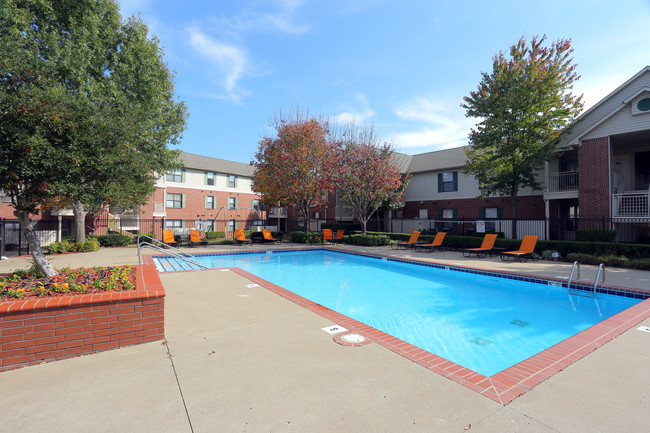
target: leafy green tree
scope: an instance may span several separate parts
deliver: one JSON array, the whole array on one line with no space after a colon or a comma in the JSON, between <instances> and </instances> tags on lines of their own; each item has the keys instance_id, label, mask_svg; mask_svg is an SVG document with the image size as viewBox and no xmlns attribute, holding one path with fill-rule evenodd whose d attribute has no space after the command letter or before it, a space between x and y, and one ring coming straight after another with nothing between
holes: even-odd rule
<instances>
[{"instance_id":1,"label":"leafy green tree","mask_svg":"<svg viewBox=\"0 0 650 433\"><path fill-rule=\"evenodd\" d=\"M399 203L403 196L403 187L402 176L398 166L393 159L394 153L390 145L382 142L375 132L373 127L368 125L358 126L353 123L343 125L340 137L336 140L337 150L336 157L331 160L332 166L333 180L336 185L336 192L343 206L351 208L356 219L361 223L363 232L365 235L367 223L375 212L382 206L390 207Z\"/></svg>"},{"instance_id":2,"label":"leafy green tree","mask_svg":"<svg viewBox=\"0 0 650 433\"><path fill-rule=\"evenodd\" d=\"M260 142L252 164L255 168L254 179L255 188L260 194L263 202L269 205L294 206L303 220L304 230L308 230L310 217L309 210L312 205L327 205L327 193L334 188L328 172L324 169L326 162L334 157L332 144L329 139L330 127L327 121L302 112L298 108L287 116L280 113L273 118L269 125L276 131L277 137L264 137Z\"/></svg>"},{"instance_id":3,"label":"leafy green tree","mask_svg":"<svg viewBox=\"0 0 650 433\"><path fill-rule=\"evenodd\" d=\"M173 79L164 61L156 39L148 37L146 26L137 18L122 21L117 4L112 0L38 0L28 1L6 0L0 8L0 124L0 187L10 196L23 232L29 243L35 261L47 276L56 273L44 257L28 219L42 204L56 197L67 199L74 206L78 233L84 234L83 219L87 210L93 211L111 203L131 208L144 202L155 186L155 172L162 173L178 166L178 152L169 150L166 145L177 143L185 127L186 109L183 103L174 101Z\"/></svg>"},{"instance_id":4,"label":"leafy green tree","mask_svg":"<svg viewBox=\"0 0 650 433\"><path fill-rule=\"evenodd\" d=\"M582 110L582 96L576 97L570 93L574 82L580 78L575 72L576 66L570 56L573 50L570 40L561 39L547 47L543 46L546 37L533 37L529 45L524 38L510 48L509 58L502 52L493 57L493 71L489 74L484 72L477 90L464 97L464 103L460 105L466 109L466 116L481 119L469 135L470 146L466 149L467 161L464 171L477 177L482 188L481 198L496 194L509 197L512 205L513 237L517 237L516 228L518 193L521 187L529 187L535 190L542 189L538 174L545 161L554 156L560 133L572 123Z\"/></svg>"}]
</instances>

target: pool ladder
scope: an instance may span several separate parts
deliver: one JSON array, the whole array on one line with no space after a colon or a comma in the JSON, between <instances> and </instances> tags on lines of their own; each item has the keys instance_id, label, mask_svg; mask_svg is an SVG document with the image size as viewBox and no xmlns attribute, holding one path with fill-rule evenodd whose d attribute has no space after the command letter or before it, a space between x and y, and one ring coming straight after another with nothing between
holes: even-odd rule
<instances>
[{"instance_id":1,"label":"pool ladder","mask_svg":"<svg viewBox=\"0 0 650 433\"><path fill-rule=\"evenodd\" d=\"M572 291L571 288L571 284L576 270L577 268L577 279L581 278L580 277L580 265L578 261L574 261L571 272L569 278L567 288L569 295L573 294L583 296L590 296L596 299L597 293L597 288L598 284L605 281L605 268L603 262L599 265L593 288L593 290L591 291L580 290L576 289Z\"/></svg>"}]
</instances>

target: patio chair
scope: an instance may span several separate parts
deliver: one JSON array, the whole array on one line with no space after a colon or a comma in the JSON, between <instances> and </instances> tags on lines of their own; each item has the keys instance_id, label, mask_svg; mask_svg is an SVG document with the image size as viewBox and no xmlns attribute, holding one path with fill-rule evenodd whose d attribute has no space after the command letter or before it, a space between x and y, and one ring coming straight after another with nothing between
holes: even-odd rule
<instances>
[{"instance_id":1,"label":"patio chair","mask_svg":"<svg viewBox=\"0 0 650 433\"><path fill-rule=\"evenodd\" d=\"M338 242L343 242L344 230L337 230L335 238L334 237L334 242L340 243Z\"/></svg>"},{"instance_id":2,"label":"patio chair","mask_svg":"<svg viewBox=\"0 0 650 433\"><path fill-rule=\"evenodd\" d=\"M332 242L334 241L333 231L330 229L322 229L322 238L323 244L325 241Z\"/></svg>"},{"instance_id":3,"label":"patio chair","mask_svg":"<svg viewBox=\"0 0 650 433\"><path fill-rule=\"evenodd\" d=\"M208 241L201 239L201 232L198 230L190 230L190 246L197 246L195 245L206 246Z\"/></svg>"},{"instance_id":4,"label":"patio chair","mask_svg":"<svg viewBox=\"0 0 650 433\"><path fill-rule=\"evenodd\" d=\"M245 233L243 229L239 229L235 230L235 236L234 243L237 245L241 245L245 243L252 243L252 240L245 237Z\"/></svg>"},{"instance_id":5,"label":"patio chair","mask_svg":"<svg viewBox=\"0 0 650 433\"><path fill-rule=\"evenodd\" d=\"M262 234L263 232L263 242L269 242L273 243L276 242L280 242L280 240L273 237L270 230L268 229L263 229Z\"/></svg>"},{"instance_id":6,"label":"patio chair","mask_svg":"<svg viewBox=\"0 0 650 433\"><path fill-rule=\"evenodd\" d=\"M428 244L418 244L414 245L414 250L419 251L433 252L436 248L441 249L442 247L442 243L447 233L445 232L438 232L435 237L432 243Z\"/></svg>"},{"instance_id":7,"label":"patio chair","mask_svg":"<svg viewBox=\"0 0 650 433\"><path fill-rule=\"evenodd\" d=\"M483 239L481 246L478 248L468 248L463 250L463 257L470 257L472 253L476 254L477 258L481 258L486 256L489 251L490 253L493 248L498 235L496 234L486 234Z\"/></svg>"},{"instance_id":8,"label":"patio chair","mask_svg":"<svg viewBox=\"0 0 650 433\"><path fill-rule=\"evenodd\" d=\"M163 230L163 243L164 243L170 246L178 246L178 244L175 240L174 233L172 230Z\"/></svg>"},{"instance_id":9,"label":"patio chair","mask_svg":"<svg viewBox=\"0 0 650 433\"><path fill-rule=\"evenodd\" d=\"M392 244L391 243L391 248L394 249L406 249L410 247L414 247L418 239L421 232L419 231L414 231L411 236L410 239L406 242L400 242Z\"/></svg>"},{"instance_id":10,"label":"patio chair","mask_svg":"<svg viewBox=\"0 0 650 433\"><path fill-rule=\"evenodd\" d=\"M528 258L534 258L533 256L534 250L539 236L526 235L522 241L519 250L513 251L501 252L501 259L505 261L512 257L517 257L521 261L527 261Z\"/></svg>"}]
</instances>

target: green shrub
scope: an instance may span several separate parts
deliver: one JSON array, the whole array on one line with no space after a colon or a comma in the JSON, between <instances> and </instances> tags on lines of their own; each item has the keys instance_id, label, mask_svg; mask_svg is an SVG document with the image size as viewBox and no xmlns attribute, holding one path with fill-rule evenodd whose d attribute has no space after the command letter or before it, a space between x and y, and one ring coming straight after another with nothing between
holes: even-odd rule
<instances>
[{"instance_id":1,"label":"green shrub","mask_svg":"<svg viewBox=\"0 0 650 433\"><path fill-rule=\"evenodd\" d=\"M223 231L210 231L206 232L206 238L208 239L212 239L225 238L225 232Z\"/></svg>"},{"instance_id":2,"label":"green shrub","mask_svg":"<svg viewBox=\"0 0 650 433\"><path fill-rule=\"evenodd\" d=\"M347 244L359 245L368 246L382 246L390 244L390 239L387 235L357 234L352 234L350 235L344 236L344 242Z\"/></svg>"},{"instance_id":3,"label":"green shrub","mask_svg":"<svg viewBox=\"0 0 650 433\"><path fill-rule=\"evenodd\" d=\"M321 242L320 233L312 232L295 231L291 233L291 242L296 243L317 243Z\"/></svg>"},{"instance_id":4,"label":"green shrub","mask_svg":"<svg viewBox=\"0 0 650 433\"><path fill-rule=\"evenodd\" d=\"M68 240L64 240L59 242L55 242L46 247L49 254L59 254L67 252L90 252L98 250L100 247L98 240L93 238L88 238L85 243L81 243L75 242Z\"/></svg>"},{"instance_id":5,"label":"green shrub","mask_svg":"<svg viewBox=\"0 0 650 433\"><path fill-rule=\"evenodd\" d=\"M593 242L614 242L616 235L616 230L586 229L577 229L576 232L576 241Z\"/></svg>"},{"instance_id":6,"label":"green shrub","mask_svg":"<svg viewBox=\"0 0 650 433\"><path fill-rule=\"evenodd\" d=\"M128 246L131 238L129 236L122 234L110 234L106 235L101 235L91 236L99 242L101 246L106 247L121 247Z\"/></svg>"}]
</instances>

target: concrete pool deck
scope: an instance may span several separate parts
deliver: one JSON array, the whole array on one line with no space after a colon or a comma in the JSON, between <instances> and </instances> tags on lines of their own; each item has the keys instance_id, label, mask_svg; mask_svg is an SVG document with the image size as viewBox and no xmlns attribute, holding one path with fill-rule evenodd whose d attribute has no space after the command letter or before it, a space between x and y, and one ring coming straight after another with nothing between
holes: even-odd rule
<instances>
[{"instance_id":1,"label":"concrete pool deck","mask_svg":"<svg viewBox=\"0 0 650 433\"><path fill-rule=\"evenodd\" d=\"M374 343L356 348L339 345L322 328L334 323L261 287L246 287L251 281L236 273L211 270L160 275L166 290L166 345L157 342L0 373L0 390L6 408L2 426L8 431L34 432L45 431L230 432L516 432L626 432L645 431L650 421L650 334L636 329L640 325L650 326L649 318L562 370L505 406L485 397ZM506 263L496 259L464 259L459 252L418 253L380 248L342 247L350 250L407 257L493 270L513 271L549 277L567 276L571 265L554 262ZM137 264L137 251L132 248L118 248L54 257L55 267ZM607 284L643 289L650 289L650 272L607 269ZM0 273L27 267L28 260L17 258L0 262ZM259 247L218 247L196 248L194 252L247 250ZM581 280L594 282L595 267L583 266ZM277 248L301 247L289 244Z\"/></svg>"}]
</instances>

